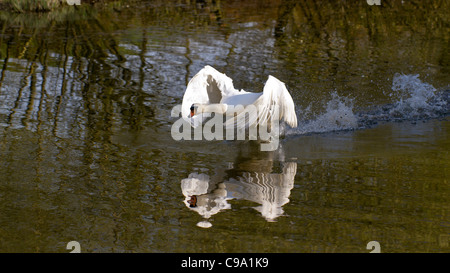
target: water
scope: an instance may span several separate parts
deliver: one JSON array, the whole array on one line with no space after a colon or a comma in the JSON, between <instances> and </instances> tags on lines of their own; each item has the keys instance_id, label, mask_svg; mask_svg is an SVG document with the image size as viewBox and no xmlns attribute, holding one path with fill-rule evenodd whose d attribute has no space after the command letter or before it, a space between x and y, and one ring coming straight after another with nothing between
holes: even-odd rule
<instances>
[{"instance_id":1,"label":"water","mask_svg":"<svg viewBox=\"0 0 450 273\"><path fill-rule=\"evenodd\" d=\"M1 12L0 57L0 252L67 252L68 241L79 241L82 252L370 252L365 247L369 241L379 241L382 252L448 252L450 231L449 208L450 125L449 62L448 3L414 4L392 1L380 7L347 3L271 1L232 1L212 3L131 1L100 3L95 6L67 7L53 13L20 15ZM273 152L261 152L255 143L226 141L176 141L171 138L172 108L181 102L187 82L205 65L210 65L232 77L236 88L259 92L270 73L285 82L296 104L299 128L287 128L280 148Z\"/></svg>"}]
</instances>

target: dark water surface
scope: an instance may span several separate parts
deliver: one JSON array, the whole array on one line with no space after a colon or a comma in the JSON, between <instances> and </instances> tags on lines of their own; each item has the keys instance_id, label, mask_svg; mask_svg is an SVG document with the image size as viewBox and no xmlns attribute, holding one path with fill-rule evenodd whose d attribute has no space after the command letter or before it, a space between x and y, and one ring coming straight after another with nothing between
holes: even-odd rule
<instances>
[{"instance_id":1,"label":"dark water surface","mask_svg":"<svg viewBox=\"0 0 450 273\"><path fill-rule=\"evenodd\" d=\"M449 252L450 224L450 119L449 78L450 61L449 1L381 1L382 6L369 6L366 1L306 1L129 1L65 7L54 12L41 14L16 14L0 11L0 252L67 252L66 243L74 240L80 243L82 252L370 252L365 247L369 241L379 241L382 252ZM172 108L180 104L188 81L205 65L210 65L232 77L236 88L260 92L270 73L285 82L295 102L299 128L287 128L279 150L262 153L254 143L225 141L174 141L169 133L176 118L170 116Z\"/></svg>"}]
</instances>

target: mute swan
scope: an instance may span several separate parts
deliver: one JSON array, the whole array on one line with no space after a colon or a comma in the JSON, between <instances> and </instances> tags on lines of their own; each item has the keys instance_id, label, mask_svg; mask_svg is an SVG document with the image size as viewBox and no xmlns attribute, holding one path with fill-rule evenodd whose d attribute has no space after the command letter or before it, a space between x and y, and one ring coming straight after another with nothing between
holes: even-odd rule
<instances>
[{"instance_id":1,"label":"mute swan","mask_svg":"<svg viewBox=\"0 0 450 273\"><path fill-rule=\"evenodd\" d=\"M275 106L278 106L279 113L278 120L283 119L286 123L292 127L297 127L297 120L294 103L291 96L283 83L273 76L269 76L262 93L256 93L248 92L241 90L236 90L233 85L232 80L224 74L219 72L211 66L207 65L196 74L190 81L187 86L183 99L181 111L184 119L191 123L194 128L203 122L205 116L197 114L214 112L221 114L227 114L228 118L226 124L233 124L234 127L241 128L256 125L266 125L274 116ZM234 121L234 113L238 115L242 112L245 116L245 111L250 114L245 119L246 123ZM229 109L241 109L230 113ZM256 107L247 107L251 105Z\"/></svg>"}]
</instances>

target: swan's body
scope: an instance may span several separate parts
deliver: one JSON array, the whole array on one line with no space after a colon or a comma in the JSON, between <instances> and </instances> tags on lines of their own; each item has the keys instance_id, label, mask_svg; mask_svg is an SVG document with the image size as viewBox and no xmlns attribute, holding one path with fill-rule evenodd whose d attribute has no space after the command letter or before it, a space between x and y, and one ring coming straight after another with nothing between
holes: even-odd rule
<instances>
[{"instance_id":1,"label":"swan's body","mask_svg":"<svg viewBox=\"0 0 450 273\"><path fill-rule=\"evenodd\" d=\"M248 92L241 90L236 90L233 85L232 80L224 74L219 72L210 66L205 66L189 82L183 98L182 107L182 117L189 122L195 127L202 123L205 118L199 113L215 113L224 114L229 117L226 122L239 128L258 125L265 125L274 118L284 121L292 127L297 127L297 120L294 103L291 96L283 83L273 76L269 76L262 93L256 93ZM237 122L234 118L234 114L246 113L250 113L245 120L245 122ZM275 108L279 110L278 115L275 115Z\"/></svg>"}]
</instances>

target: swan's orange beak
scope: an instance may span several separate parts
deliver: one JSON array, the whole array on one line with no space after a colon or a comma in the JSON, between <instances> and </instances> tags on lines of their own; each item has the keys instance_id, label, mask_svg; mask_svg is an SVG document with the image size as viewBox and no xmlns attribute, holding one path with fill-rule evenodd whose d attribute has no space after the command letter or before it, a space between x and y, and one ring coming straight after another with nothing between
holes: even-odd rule
<instances>
[{"instance_id":1,"label":"swan's orange beak","mask_svg":"<svg viewBox=\"0 0 450 273\"><path fill-rule=\"evenodd\" d=\"M195 108L193 104L190 108L190 117L193 117L195 114Z\"/></svg>"}]
</instances>

